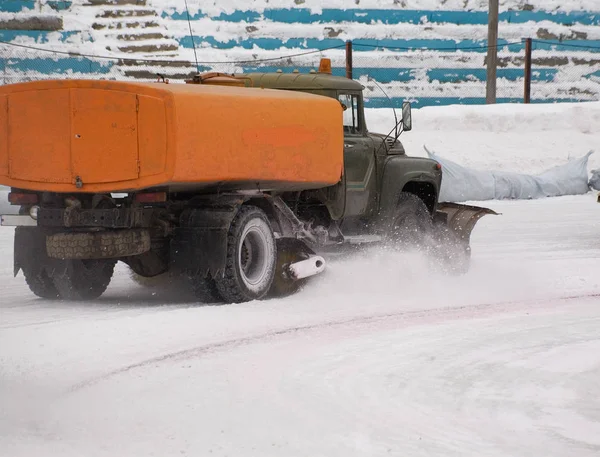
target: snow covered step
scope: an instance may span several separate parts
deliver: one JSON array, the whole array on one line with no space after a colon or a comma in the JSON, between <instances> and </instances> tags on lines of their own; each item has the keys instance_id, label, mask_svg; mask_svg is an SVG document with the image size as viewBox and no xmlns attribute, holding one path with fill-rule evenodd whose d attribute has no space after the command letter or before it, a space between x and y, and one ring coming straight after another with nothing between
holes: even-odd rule
<instances>
[{"instance_id":1,"label":"snow covered step","mask_svg":"<svg viewBox=\"0 0 600 457\"><path fill-rule=\"evenodd\" d=\"M63 29L63 21L61 17L57 15L20 15L8 16L4 16L0 15L0 29L11 30L25 30L48 31L58 31Z\"/></svg>"},{"instance_id":2,"label":"snow covered step","mask_svg":"<svg viewBox=\"0 0 600 457\"><path fill-rule=\"evenodd\" d=\"M150 9L106 9L97 15L97 18L118 18L135 17L139 17L158 16L154 10Z\"/></svg>"},{"instance_id":3,"label":"snow covered step","mask_svg":"<svg viewBox=\"0 0 600 457\"><path fill-rule=\"evenodd\" d=\"M186 68L176 68L165 66L161 66L159 67L133 67L123 68L122 71L123 75L128 78L132 78L138 80L155 80L159 78L159 74L168 79L175 80L181 80L190 79L197 73L195 68L193 66Z\"/></svg>"},{"instance_id":4,"label":"snow covered step","mask_svg":"<svg viewBox=\"0 0 600 457\"><path fill-rule=\"evenodd\" d=\"M164 57L176 57L179 49L179 43L171 38L159 15L146 0L90 0L84 5L80 6L82 13L87 15L91 12L95 17L92 24L92 30L96 31L94 35L94 41L111 51L130 54L147 54L151 55L158 54Z\"/></svg>"},{"instance_id":5,"label":"snow covered step","mask_svg":"<svg viewBox=\"0 0 600 457\"><path fill-rule=\"evenodd\" d=\"M122 68L129 68L136 69L153 67L177 69L188 68L195 68L195 64L190 61L180 60L151 59L141 59L132 58L130 59L120 59L117 61L117 65Z\"/></svg>"},{"instance_id":6,"label":"snow covered step","mask_svg":"<svg viewBox=\"0 0 600 457\"><path fill-rule=\"evenodd\" d=\"M128 34L121 34L117 35L117 39L124 41L131 41L152 40L157 39L168 38L160 32L155 33L150 33Z\"/></svg>"},{"instance_id":7,"label":"snow covered step","mask_svg":"<svg viewBox=\"0 0 600 457\"><path fill-rule=\"evenodd\" d=\"M155 21L141 21L137 20L130 22L126 22L122 21L118 22L115 22L111 20L111 21L102 22L98 21L91 25L94 30L116 30L118 31L128 29L138 29L159 28L160 24Z\"/></svg>"},{"instance_id":8,"label":"snow covered step","mask_svg":"<svg viewBox=\"0 0 600 457\"><path fill-rule=\"evenodd\" d=\"M127 53L150 53L170 51L177 51L180 47L175 43L162 41L156 42L152 42L145 43L126 45L118 45L117 48L119 51Z\"/></svg>"},{"instance_id":9,"label":"snow covered step","mask_svg":"<svg viewBox=\"0 0 600 457\"><path fill-rule=\"evenodd\" d=\"M109 5L107 6L119 5L123 5L146 6L146 0L87 0L87 3L82 4L85 6L102 6Z\"/></svg>"}]
</instances>

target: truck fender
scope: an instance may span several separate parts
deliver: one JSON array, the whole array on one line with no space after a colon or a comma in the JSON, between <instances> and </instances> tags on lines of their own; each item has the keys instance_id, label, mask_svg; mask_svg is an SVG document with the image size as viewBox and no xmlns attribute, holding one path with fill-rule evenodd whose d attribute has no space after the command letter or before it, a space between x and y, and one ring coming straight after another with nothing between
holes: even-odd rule
<instances>
[{"instance_id":1,"label":"truck fender","mask_svg":"<svg viewBox=\"0 0 600 457\"><path fill-rule=\"evenodd\" d=\"M401 194L410 182L419 185L424 185L423 188L428 188L432 194L429 202L420 195L416 194L424 200L430 212L434 212L439 192L439 188L441 179L435 173L428 171L413 170L409 172L403 170L393 162L388 161L384 170L381 186L381 190L379 204L379 210L377 218L378 225L384 224L389 218L394 216L397 204Z\"/></svg>"},{"instance_id":2,"label":"truck fender","mask_svg":"<svg viewBox=\"0 0 600 457\"><path fill-rule=\"evenodd\" d=\"M217 201L197 207L185 209L181 214L179 227L175 228L170 243L170 268L179 272L205 276L209 273L213 278L224 273L227 251L227 238L229 229L233 220L245 199L238 197L232 198L221 198Z\"/></svg>"},{"instance_id":3,"label":"truck fender","mask_svg":"<svg viewBox=\"0 0 600 457\"><path fill-rule=\"evenodd\" d=\"M187 208L181 214L178 227L174 229L170 244L170 268L178 272L195 275L201 274L203 278L209 273L213 278L223 274L226 266L228 234L232 222L241 206L246 203L256 206L264 211L270 222L277 238L300 238L315 241L313 236L280 197L274 197L268 194L235 194L227 196L221 196L217 199L209 199L196 201L194 207Z\"/></svg>"}]
</instances>

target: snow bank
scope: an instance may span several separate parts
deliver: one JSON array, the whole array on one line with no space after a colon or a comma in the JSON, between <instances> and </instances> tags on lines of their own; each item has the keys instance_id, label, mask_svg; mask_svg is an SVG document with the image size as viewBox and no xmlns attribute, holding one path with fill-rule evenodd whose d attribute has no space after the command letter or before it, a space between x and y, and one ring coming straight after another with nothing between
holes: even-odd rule
<instances>
[{"instance_id":1,"label":"snow bank","mask_svg":"<svg viewBox=\"0 0 600 457\"><path fill-rule=\"evenodd\" d=\"M427 157L423 145L436 152L442 157L467 167L482 170L500 170L535 175L553 167L561 165L571 159L581 157L589 151L600 149L600 102L542 104L536 105L508 104L473 106L463 106L427 107L413 110L413 130L402 134L401 139L409 155ZM393 127L394 117L391 109L368 109L366 114L369 131L388 133ZM589 160L589 169L600 168L600 154L593 154Z\"/></svg>"}]
</instances>

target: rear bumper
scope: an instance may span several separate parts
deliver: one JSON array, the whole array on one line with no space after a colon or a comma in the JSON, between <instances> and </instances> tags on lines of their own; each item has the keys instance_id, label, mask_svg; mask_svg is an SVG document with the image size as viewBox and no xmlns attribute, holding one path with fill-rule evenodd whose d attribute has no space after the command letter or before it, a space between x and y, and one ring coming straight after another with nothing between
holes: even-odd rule
<instances>
[{"instance_id":1,"label":"rear bumper","mask_svg":"<svg viewBox=\"0 0 600 457\"><path fill-rule=\"evenodd\" d=\"M30 215L12 215L8 214L6 215L0 215L0 226L14 226L12 227L21 226L38 226L37 220L33 219Z\"/></svg>"}]
</instances>

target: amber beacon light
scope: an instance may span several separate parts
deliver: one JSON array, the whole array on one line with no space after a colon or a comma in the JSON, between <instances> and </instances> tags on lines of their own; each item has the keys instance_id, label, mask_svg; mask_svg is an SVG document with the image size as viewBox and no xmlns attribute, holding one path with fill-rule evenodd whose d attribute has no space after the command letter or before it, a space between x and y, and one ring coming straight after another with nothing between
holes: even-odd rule
<instances>
[{"instance_id":1,"label":"amber beacon light","mask_svg":"<svg viewBox=\"0 0 600 457\"><path fill-rule=\"evenodd\" d=\"M322 58L320 61L319 69L319 73L333 74L332 73L331 64L331 60L328 58Z\"/></svg>"}]
</instances>

